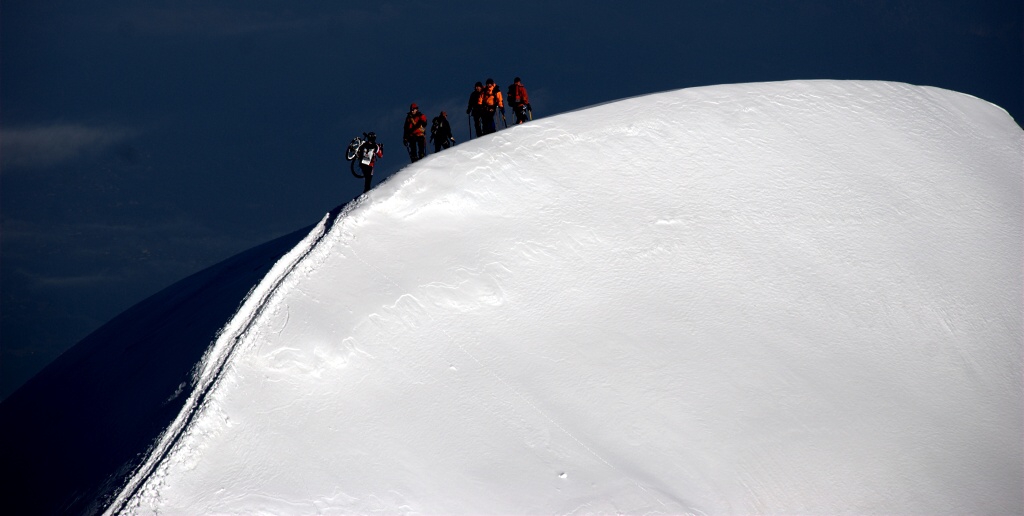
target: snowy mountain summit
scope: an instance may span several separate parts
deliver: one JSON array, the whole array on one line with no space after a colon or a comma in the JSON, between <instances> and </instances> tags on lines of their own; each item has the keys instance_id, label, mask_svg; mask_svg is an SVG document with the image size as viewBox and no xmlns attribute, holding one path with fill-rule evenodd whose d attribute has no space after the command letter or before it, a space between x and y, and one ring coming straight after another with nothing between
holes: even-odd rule
<instances>
[{"instance_id":1,"label":"snowy mountain summit","mask_svg":"<svg viewBox=\"0 0 1024 516\"><path fill-rule=\"evenodd\" d=\"M644 96L542 119L461 144L407 167L335 216L329 216L275 265L209 347L183 409L109 507L108 513L217 514L354 514L778 513L1005 514L1024 512L1022 497L1022 131L1002 109L961 93L894 83L815 81L706 87Z\"/></svg>"}]
</instances>

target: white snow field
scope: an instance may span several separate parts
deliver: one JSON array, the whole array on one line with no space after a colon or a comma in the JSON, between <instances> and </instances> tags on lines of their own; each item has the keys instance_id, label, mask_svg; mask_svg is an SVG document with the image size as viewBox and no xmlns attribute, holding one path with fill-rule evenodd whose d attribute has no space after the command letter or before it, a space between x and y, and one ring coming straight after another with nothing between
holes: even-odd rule
<instances>
[{"instance_id":1,"label":"white snow field","mask_svg":"<svg viewBox=\"0 0 1024 516\"><path fill-rule=\"evenodd\" d=\"M695 88L638 97L538 120L458 145L403 169L335 218L328 217L268 274L211 347L186 408L108 512L179 514L577 514L592 513L1011 514L1024 512L1022 437L1022 130L1002 109L976 98L940 89L885 82L797 81Z\"/></svg>"}]
</instances>

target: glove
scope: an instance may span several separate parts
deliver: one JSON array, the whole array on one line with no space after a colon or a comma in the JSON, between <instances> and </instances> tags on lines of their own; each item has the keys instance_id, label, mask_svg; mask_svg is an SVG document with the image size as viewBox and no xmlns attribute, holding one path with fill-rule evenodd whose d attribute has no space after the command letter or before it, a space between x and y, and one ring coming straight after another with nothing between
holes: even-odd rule
<instances>
[{"instance_id":1,"label":"glove","mask_svg":"<svg viewBox=\"0 0 1024 516\"><path fill-rule=\"evenodd\" d=\"M527 103L526 106L528 110L532 111L532 107L531 104Z\"/></svg>"}]
</instances>

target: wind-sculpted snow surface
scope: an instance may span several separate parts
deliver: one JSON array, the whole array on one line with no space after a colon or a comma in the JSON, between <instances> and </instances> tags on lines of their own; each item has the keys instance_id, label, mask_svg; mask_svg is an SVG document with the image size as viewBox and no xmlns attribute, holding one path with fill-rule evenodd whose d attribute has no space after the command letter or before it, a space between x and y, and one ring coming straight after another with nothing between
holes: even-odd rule
<instances>
[{"instance_id":1,"label":"wind-sculpted snow surface","mask_svg":"<svg viewBox=\"0 0 1024 516\"><path fill-rule=\"evenodd\" d=\"M959 93L892 83L815 81L709 87L645 96L536 121L456 146L410 166L348 208L318 240L312 236L264 280L258 307L242 310L210 354L222 367L206 366L206 395L192 405L111 509L131 513L319 514L764 513L1008 514L1022 512L1021 252L1022 130L998 107Z\"/></svg>"}]
</instances>

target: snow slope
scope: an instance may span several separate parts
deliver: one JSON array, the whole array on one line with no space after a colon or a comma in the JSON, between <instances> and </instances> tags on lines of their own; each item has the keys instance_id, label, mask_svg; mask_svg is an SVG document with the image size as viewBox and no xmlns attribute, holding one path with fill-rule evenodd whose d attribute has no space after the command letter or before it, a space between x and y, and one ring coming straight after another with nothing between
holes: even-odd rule
<instances>
[{"instance_id":1,"label":"snow slope","mask_svg":"<svg viewBox=\"0 0 1024 516\"><path fill-rule=\"evenodd\" d=\"M813 81L707 87L629 99L533 122L459 145L406 168L339 215L325 220L271 271L213 345L186 407L109 512L184 514L516 513L765 513L1008 514L1022 511L1022 132L1003 110L973 97L932 88L889 83Z\"/></svg>"}]
</instances>

